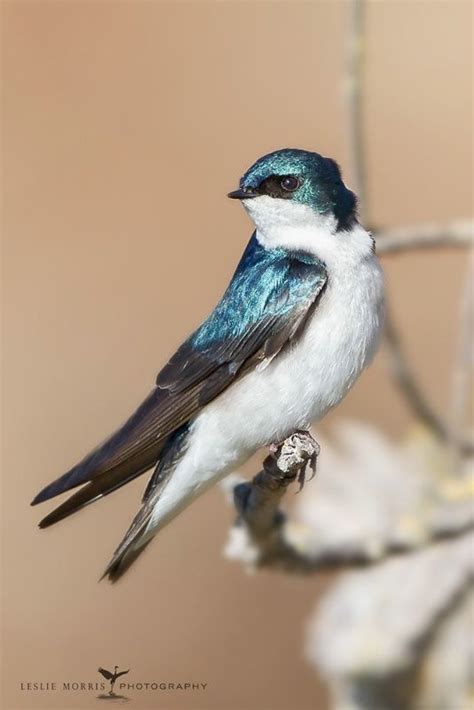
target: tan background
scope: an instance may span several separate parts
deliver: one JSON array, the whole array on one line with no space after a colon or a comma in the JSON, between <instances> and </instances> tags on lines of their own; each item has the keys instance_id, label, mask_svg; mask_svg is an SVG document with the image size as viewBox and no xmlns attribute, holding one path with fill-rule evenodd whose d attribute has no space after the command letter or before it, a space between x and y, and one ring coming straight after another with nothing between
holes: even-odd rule
<instances>
[{"instance_id":1,"label":"tan background","mask_svg":"<svg viewBox=\"0 0 474 710\"><path fill-rule=\"evenodd\" d=\"M98 681L97 665L131 667L130 681L207 681L207 693L129 693L137 707L299 710L326 707L321 685L303 658L304 623L326 579L296 580L266 573L250 577L222 558L222 548L233 514L213 490L162 533L133 571L119 585L97 584L97 578L136 509L144 478L50 530L39 532L35 523L51 506L28 508L33 493L68 467L122 421L152 385L156 372L184 336L214 307L252 230L242 209L224 197L255 157L277 147L294 146L318 150L348 164L341 90L347 8L344 2L36 2L3 2L3 123L5 306L4 608L4 708L95 707L94 693L21 692L20 681ZM450 2L371 2L368 11L366 130L369 145L370 195L375 223L391 225L464 216L470 212L471 166L471 3ZM462 262L461 255L446 252L404 257L385 262L394 308L423 382L438 405L444 404ZM382 354L340 408L320 427L325 432L340 417L358 417L378 424L395 436L409 426L409 413L388 382Z\"/></svg>"}]
</instances>

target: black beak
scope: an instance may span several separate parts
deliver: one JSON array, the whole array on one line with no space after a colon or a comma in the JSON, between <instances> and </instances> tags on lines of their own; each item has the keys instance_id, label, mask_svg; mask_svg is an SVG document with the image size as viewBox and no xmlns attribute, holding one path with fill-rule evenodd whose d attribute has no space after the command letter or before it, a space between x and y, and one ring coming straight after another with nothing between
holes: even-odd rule
<instances>
[{"instance_id":1,"label":"black beak","mask_svg":"<svg viewBox=\"0 0 474 710\"><path fill-rule=\"evenodd\" d=\"M251 188L240 188L229 193L228 192L228 197L234 199L238 199L242 200L254 198L259 196L257 192L252 190Z\"/></svg>"}]
</instances>

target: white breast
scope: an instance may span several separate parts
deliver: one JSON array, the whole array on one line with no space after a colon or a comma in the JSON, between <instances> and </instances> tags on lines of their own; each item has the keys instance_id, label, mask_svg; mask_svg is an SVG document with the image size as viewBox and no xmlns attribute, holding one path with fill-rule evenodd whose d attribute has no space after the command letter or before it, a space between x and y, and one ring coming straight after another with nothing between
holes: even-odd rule
<instances>
[{"instance_id":1,"label":"white breast","mask_svg":"<svg viewBox=\"0 0 474 710\"><path fill-rule=\"evenodd\" d=\"M332 225L310 220L272 220L272 229L265 230L265 220L254 215L259 240L269 247L279 245L313 252L327 265L328 277L327 286L300 339L286 351L274 358L265 369L252 372L237 382L202 410L193 423L187 452L177 467L156 506L149 526L150 534L169 520L212 484L240 465L261 447L284 439L296 429L304 429L319 419L344 397L364 367L370 362L377 346L383 315L383 282L381 270L373 251L370 235L358 226L349 232L336 233ZM268 198L260 197L250 201L256 210L255 203ZM272 200L270 207L274 210L274 204L283 200Z\"/></svg>"},{"instance_id":2,"label":"white breast","mask_svg":"<svg viewBox=\"0 0 474 710\"><path fill-rule=\"evenodd\" d=\"M252 373L233 387L216 404L230 406L240 413L238 429L248 428L247 438L260 444L284 438L297 428L305 428L326 414L329 409L339 403L373 356L377 346L381 320L381 272L375 257L370 257L355 270L330 271L327 287L301 339L285 353L274 359L266 369Z\"/></svg>"},{"instance_id":3,"label":"white breast","mask_svg":"<svg viewBox=\"0 0 474 710\"><path fill-rule=\"evenodd\" d=\"M349 232L334 233L329 227L311 224L292 230L285 224L280 235L256 232L259 240L268 246L274 246L277 238L279 244L313 252L327 265L328 277L327 286L299 341L275 358L265 369L251 373L236 383L205 409L196 422L196 429L206 433L207 442L226 441L226 456L232 464L233 452L239 461L262 446L283 439L298 428L305 428L322 417L343 398L375 353L383 317L383 278L370 235L358 225Z\"/></svg>"}]
</instances>

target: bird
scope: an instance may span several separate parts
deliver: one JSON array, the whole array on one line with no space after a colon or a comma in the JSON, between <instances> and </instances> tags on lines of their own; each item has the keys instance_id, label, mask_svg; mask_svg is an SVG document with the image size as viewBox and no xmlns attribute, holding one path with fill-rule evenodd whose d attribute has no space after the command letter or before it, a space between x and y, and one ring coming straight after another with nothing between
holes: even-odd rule
<instances>
[{"instance_id":1,"label":"bird","mask_svg":"<svg viewBox=\"0 0 474 710\"><path fill-rule=\"evenodd\" d=\"M283 441L296 430L306 430L321 419L343 399L376 352L384 319L384 280L372 236L359 222L356 195L345 185L337 162L316 152L287 147L262 156L243 174L238 188L227 195L242 204L256 226L226 290L213 311L183 343L159 372L153 390L120 428L72 468L40 491L32 502L33 506L79 486L78 490L39 522L44 529L111 493L148 470L154 469L144 491L140 508L102 575L115 583L161 530L203 493L250 458L258 449Z\"/></svg>"},{"instance_id":2,"label":"bird","mask_svg":"<svg viewBox=\"0 0 474 710\"><path fill-rule=\"evenodd\" d=\"M114 686L117 679L121 676L128 673L130 669L124 671L118 672L118 666L114 666L114 672L109 671L101 667L98 668L98 672L102 674L110 683L111 685L109 693L110 697L114 695Z\"/></svg>"}]
</instances>

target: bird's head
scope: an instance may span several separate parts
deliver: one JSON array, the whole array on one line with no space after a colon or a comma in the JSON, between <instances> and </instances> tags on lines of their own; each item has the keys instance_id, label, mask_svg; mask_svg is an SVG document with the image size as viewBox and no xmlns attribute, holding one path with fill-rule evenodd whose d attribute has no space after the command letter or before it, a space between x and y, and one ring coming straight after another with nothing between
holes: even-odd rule
<instances>
[{"instance_id":1,"label":"bird's head","mask_svg":"<svg viewBox=\"0 0 474 710\"><path fill-rule=\"evenodd\" d=\"M356 219L356 196L344 185L339 168L336 162L317 153L296 149L282 149L264 156L249 168L240 181L239 189L229 193L229 197L241 200L258 228L265 230L270 225L279 226L288 225L293 227L313 221L328 224L334 232L349 229Z\"/></svg>"}]
</instances>

